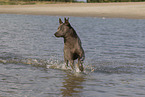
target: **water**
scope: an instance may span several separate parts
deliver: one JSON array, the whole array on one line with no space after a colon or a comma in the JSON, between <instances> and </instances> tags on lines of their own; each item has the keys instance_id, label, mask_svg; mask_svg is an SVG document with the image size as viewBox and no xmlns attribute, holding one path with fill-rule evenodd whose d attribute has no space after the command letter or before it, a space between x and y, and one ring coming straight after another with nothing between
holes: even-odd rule
<instances>
[{"instance_id":1,"label":"water","mask_svg":"<svg viewBox=\"0 0 145 97\"><path fill-rule=\"evenodd\" d=\"M69 70L63 69L63 39L54 37L54 33L56 32L58 25L58 17L54 16L49 16L19 15L1 14L0 17L0 83L0 96L3 97L144 97L145 95L145 53L144 48L145 50L145 20L125 19L120 19L114 18L110 19L106 19L87 17L70 17L71 24L77 32L82 41L83 47L85 51L86 55L85 63L85 74L75 73Z\"/></svg>"}]
</instances>

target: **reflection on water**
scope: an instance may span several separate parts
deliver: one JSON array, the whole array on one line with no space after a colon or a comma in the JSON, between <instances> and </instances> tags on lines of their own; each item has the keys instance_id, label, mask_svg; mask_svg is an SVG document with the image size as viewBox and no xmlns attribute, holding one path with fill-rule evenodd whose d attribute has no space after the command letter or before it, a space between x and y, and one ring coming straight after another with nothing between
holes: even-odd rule
<instances>
[{"instance_id":1,"label":"reflection on water","mask_svg":"<svg viewBox=\"0 0 145 97\"><path fill-rule=\"evenodd\" d=\"M79 75L75 74L77 75L67 72L66 75L65 79L64 77L63 86L61 87L64 87L60 90L62 91L62 96L65 97L71 96L74 97L81 97L81 95L79 95L83 92L83 88L84 88L82 84L85 80L84 75L78 74Z\"/></svg>"}]
</instances>

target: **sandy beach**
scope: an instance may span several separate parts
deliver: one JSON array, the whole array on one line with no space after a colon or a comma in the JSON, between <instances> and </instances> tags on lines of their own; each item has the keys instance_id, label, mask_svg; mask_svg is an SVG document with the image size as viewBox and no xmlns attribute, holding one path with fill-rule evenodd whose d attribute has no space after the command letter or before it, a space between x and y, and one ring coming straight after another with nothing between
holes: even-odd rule
<instances>
[{"instance_id":1,"label":"sandy beach","mask_svg":"<svg viewBox=\"0 0 145 97\"><path fill-rule=\"evenodd\" d=\"M115 18L122 18L139 19L145 19L145 2L128 2L126 3L73 3L55 4L49 4L41 5L43 4L37 5L0 5L0 14L23 14L40 15L45 15L62 16L76 16L93 17L98 17Z\"/></svg>"}]
</instances>

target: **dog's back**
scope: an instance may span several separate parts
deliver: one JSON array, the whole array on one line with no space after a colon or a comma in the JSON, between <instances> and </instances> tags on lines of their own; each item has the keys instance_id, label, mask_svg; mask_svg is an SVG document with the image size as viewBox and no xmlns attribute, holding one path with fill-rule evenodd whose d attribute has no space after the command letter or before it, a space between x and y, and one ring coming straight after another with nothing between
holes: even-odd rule
<instances>
[{"instance_id":1,"label":"dog's back","mask_svg":"<svg viewBox=\"0 0 145 97\"><path fill-rule=\"evenodd\" d=\"M82 58L84 55L84 51L81 45L81 40L80 39L73 28L71 28L70 31L71 32L66 34L68 34L67 37L64 38L64 53L65 51L67 55L68 52L67 51L71 52L72 56L72 58L70 59L74 60L78 58Z\"/></svg>"}]
</instances>

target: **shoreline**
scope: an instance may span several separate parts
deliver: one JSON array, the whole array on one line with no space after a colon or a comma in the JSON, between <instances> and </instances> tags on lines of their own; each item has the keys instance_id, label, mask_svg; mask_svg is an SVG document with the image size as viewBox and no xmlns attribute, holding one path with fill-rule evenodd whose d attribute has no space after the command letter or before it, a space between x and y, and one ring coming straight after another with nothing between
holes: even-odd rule
<instances>
[{"instance_id":1,"label":"shoreline","mask_svg":"<svg viewBox=\"0 0 145 97\"><path fill-rule=\"evenodd\" d=\"M37 15L42 15L59 16L68 16L85 17L97 17L114 18L120 18L137 19L145 19L145 2L125 2L121 3L70 3L54 4L30 5L0 5L0 14L20 14Z\"/></svg>"}]
</instances>

